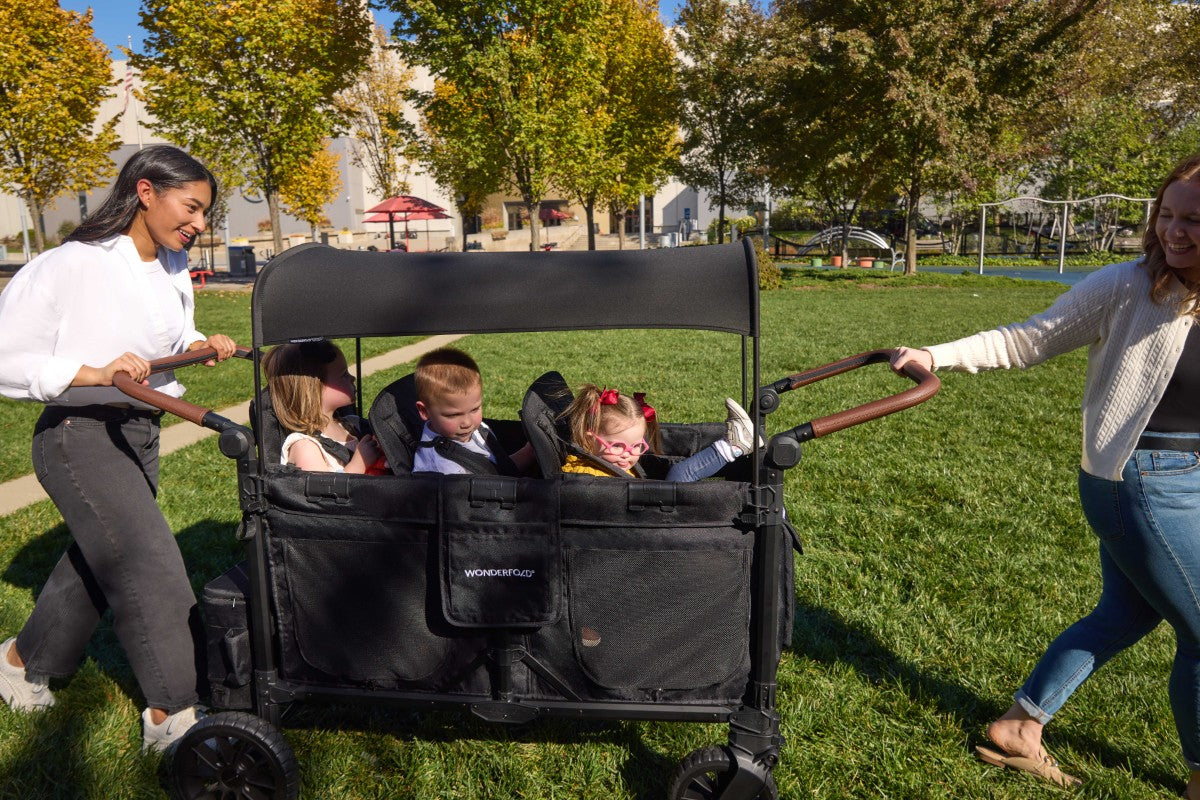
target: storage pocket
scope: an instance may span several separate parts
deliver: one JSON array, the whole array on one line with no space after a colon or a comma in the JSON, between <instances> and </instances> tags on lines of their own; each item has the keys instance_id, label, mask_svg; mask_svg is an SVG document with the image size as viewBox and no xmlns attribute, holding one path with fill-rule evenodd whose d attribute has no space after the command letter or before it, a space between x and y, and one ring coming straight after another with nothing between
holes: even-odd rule
<instances>
[{"instance_id":1,"label":"storage pocket","mask_svg":"<svg viewBox=\"0 0 1200 800\"><path fill-rule=\"evenodd\" d=\"M222 709L244 709L252 707L252 663L248 625L248 606L249 582L245 562L241 562L205 586L201 596L207 644L207 673L210 701L213 706Z\"/></svg>"},{"instance_id":2,"label":"storage pocket","mask_svg":"<svg viewBox=\"0 0 1200 800\"><path fill-rule=\"evenodd\" d=\"M440 524L440 563L442 607L446 621L455 626L469 628L536 627L552 623L560 616L561 584L558 513L558 482L505 478L447 478L442 485L442 504Z\"/></svg>"},{"instance_id":3,"label":"storage pocket","mask_svg":"<svg viewBox=\"0 0 1200 800\"><path fill-rule=\"evenodd\" d=\"M275 540L282 553L285 595L281 600L281 627L290 627L302 661L320 671L350 681L392 684L398 681L421 681L436 675L447 660L453 640L435 634L427 614L431 607L428 584L428 550L425 533L415 532L408 538L379 541L292 538Z\"/></svg>"},{"instance_id":4,"label":"storage pocket","mask_svg":"<svg viewBox=\"0 0 1200 800\"><path fill-rule=\"evenodd\" d=\"M567 550L570 626L576 660L588 677L602 687L618 690L653 690L694 689L722 684L749 669L750 552L748 548L691 550L589 549Z\"/></svg>"}]
</instances>

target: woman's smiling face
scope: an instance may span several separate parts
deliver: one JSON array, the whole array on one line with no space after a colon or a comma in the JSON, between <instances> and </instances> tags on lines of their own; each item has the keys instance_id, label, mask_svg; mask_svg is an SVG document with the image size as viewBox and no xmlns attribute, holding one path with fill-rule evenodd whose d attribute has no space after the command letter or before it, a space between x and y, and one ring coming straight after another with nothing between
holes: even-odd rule
<instances>
[{"instance_id":1,"label":"woman's smiling face","mask_svg":"<svg viewBox=\"0 0 1200 800\"><path fill-rule=\"evenodd\" d=\"M211 188L207 181L194 181L177 188L168 188L160 192L156 191L147 179L138 183L139 195L145 208L145 226L154 244L178 253L196 236L206 229L205 213L212 201Z\"/></svg>"},{"instance_id":2,"label":"woman's smiling face","mask_svg":"<svg viewBox=\"0 0 1200 800\"><path fill-rule=\"evenodd\" d=\"M1158 213L1155 230L1168 266L1175 271L1180 279L1192 286L1200 286L1200 180L1178 180L1168 186L1163 194Z\"/></svg>"}]
</instances>

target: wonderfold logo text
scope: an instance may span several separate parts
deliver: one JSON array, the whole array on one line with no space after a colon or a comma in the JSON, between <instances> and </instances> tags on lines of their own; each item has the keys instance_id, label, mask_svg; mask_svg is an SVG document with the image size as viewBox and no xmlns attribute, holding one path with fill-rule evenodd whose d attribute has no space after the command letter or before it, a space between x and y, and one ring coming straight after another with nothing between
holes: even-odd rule
<instances>
[{"instance_id":1,"label":"wonderfold logo text","mask_svg":"<svg viewBox=\"0 0 1200 800\"><path fill-rule=\"evenodd\" d=\"M465 576L470 578L489 577L526 578L531 578L535 575L535 570L529 569L464 569Z\"/></svg>"}]
</instances>

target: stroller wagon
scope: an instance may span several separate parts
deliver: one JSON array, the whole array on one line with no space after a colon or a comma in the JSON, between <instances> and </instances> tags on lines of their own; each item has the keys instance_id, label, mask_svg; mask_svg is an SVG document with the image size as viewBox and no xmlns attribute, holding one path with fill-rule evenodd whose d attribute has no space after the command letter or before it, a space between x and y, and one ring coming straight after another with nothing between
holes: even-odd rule
<instances>
[{"instance_id":1,"label":"stroller wagon","mask_svg":"<svg viewBox=\"0 0 1200 800\"><path fill-rule=\"evenodd\" d=\"M664 453L644 456L645 481L560 474L569 447L559 415L564 406L562 378L552 371L530 386L518 420L488 420L501 441L533 445L540 476L411 474L414 416L411 385L402 378L378 394L369 419L394 475L309 473L278 465L280 433L262 393L259 363L263 347L301 338L635 328L720 330L741 338L743 401L752 388L755 439L788 390L871 363L886 362L891 351L873 351L760 387L758 274L749 241L730 245L628 252L382 254L303 244L273 259L257 276L252 302L256 402L250 430L211 412L122 381L122 389L218 432L221 452L236 461L246 561L205 587L212 712L183 737L173 756L172 786L180 798L297 797L297 761L278 728L284 707L310 699L363 700L418 709L464 709L487 721L522 723L541 717L716 722L729 724L728 744L700 749L682 759L669 783L670 800L746 800L777 797L772 771L783 745L775 700L779 656L790 640L794 597L791 549L799 546L783 512L783 474L799 462L801 442L917 404L937 392L938 379L914 364L905 374L918 384L896 395L783 431L709 481L682 484L662 480L670 464L721 437L724 424L663 424Z\"/></svg>"}]
</instances>

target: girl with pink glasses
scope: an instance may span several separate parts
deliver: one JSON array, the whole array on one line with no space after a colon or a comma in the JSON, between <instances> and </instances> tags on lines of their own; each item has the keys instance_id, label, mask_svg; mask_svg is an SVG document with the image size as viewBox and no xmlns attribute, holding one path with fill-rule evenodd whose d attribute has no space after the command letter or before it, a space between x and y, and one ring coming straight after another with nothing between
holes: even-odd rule
<instances>
[{"instance_id":1,"label":"girl with pink glasses","mask_svg":"<svg viewBox=\"0 0 1200 800\"><path fill-rule=\"evenodd\" d=\"M623 473L631 477L644 477L636 467L641 456L648 452L661 452L661 440L656 413L645 401L642 393L623 395L613 389L603 389L593 384L585 384L577 391L573 401L563 414L569 422L573 445L592 458L574 454L569 455L561 470L566 473L612 476ZM668 481L691 482L711 476L724 466L753 449L753 425L746 412L732 399L727 399L726 433L724 437L671 467L666 477ZM611 469L591 463L594 459L605 462Z\"/></svg>"}]
</instances>

